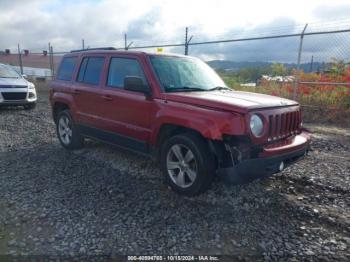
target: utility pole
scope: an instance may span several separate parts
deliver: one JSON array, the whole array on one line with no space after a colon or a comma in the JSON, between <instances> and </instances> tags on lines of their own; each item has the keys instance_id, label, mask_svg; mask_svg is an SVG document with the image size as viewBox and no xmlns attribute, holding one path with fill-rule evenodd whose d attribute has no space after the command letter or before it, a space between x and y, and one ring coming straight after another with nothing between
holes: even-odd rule
<instances>
[{"instance_id":1,"label":"utility pole","mask_svg":"<svg viewBox=\"0 0 350 262\"><path fill-rule=\"evenodd\" d=\"M48 45L49 53L49 65L51 73L51 79L53 79L54 75L53 59L53 50L51 45L49 41Z\"/></svg>"},{"instance_id":2,"label":"utility pole","mask_svg":"<svg viewBox=\"0 0 350 262\"><path fill-rule=\"evenodd\" d=\"M294 83L293 98L295 101L297 98L297 91L299 83L300 78L299 73L300 69L300 65L302 50L304 35L305 32L307 28L308 24L306 24L301 34L300 38L298 54L297 63L297 73L296 78Z\"/></svg>"},{"instance_id":3,"label":"utility pole","mask_svg":"<svg viewBox=\"0 0 350 262\"><path fill-rule=\"evenodd\" d=\"M21 75L23 75L23 66L21 53L20 46L18 43L18 50L19 60L19 64Z\"/></svg>"},{"instance_id":4,"label":"utility pole","mask_svg":"<svg viewBox=\"0 0 350 262\"><path fill-rule=\"evenodd\" d=\"M53 50L53 46L51 46L51 58L52 72L52 76L53 78L55 74L54 65L54 60L53 53L54 55Z\"/></svg>"},{"instance_id":5,"label":"utility pole","mask_svg":"<svg viewBox=\"0 0 350 262\"><path fill-rule=\"evenodd\" d=\"M310 73L312 73L313 69L313 57L314 59L313 54L311 58L310 69Z\"/></svg>"},{"instance_id":6,"label":"utility pole","mask_svg":"<svg viewBox=\"0 0 350 262\"><path fill-rule=\"evenodd\" d=\"M191 41L193 36L191 36L188 40L188 27L186 27L185 34L185 55L188 55L188 50L190 41Z\"/></svg>"},{"instance_id":7,"label":"utility pole","mask_svg":"<svg viewBox=\"0 0 350 262\"><path fill-rule=\"evenodd\" d=\"M188 27L186 27L185 32L185 55L188 55L188 43L187 45L188 39Z\"/></svg>"},{"instance_id":8,"label":"utility pole","mask_svg":"<svg viewBox=\"0 0 350 262\"><path fill-rule=\"evenodd\" d=\"M85 46L84 39L82 39L82 49L85 50Z\"/></svg>"},{"instance_id":9,"label":"utility pole","mask_svg":"<svg viewBox=\"0 0 350 262\"><path fill-rule=\"evenodd\" d=\"M125 48L123 49L128 50L133 43L133 41L131 41L128 45L127 40L127 35L125 32L124 36Z\"/></svg>"}]
</instances>

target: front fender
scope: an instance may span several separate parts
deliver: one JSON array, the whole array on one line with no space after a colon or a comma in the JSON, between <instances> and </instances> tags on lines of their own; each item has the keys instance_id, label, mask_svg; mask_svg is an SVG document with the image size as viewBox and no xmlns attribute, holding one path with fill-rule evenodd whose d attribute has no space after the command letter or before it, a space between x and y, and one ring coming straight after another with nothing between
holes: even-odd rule
<instances>
[{"instance_id":1,"label":"front fender","mask_svg":"<svg viewBox=\"0 0 350 262\"><path fill-rule=\"evenodd\" d=\"M150 143L152 144L156 144L159 131L162 125L167 124L176 125L195 130L201 134L204 138L215 140L222 140L222 136L225 134L236 135L242 135L245 131L244 124L245 124L243 116L239 114L207 108L172 102L159 103L159 109L152 122L153 122Z\"/></svg>"}]
</instances>

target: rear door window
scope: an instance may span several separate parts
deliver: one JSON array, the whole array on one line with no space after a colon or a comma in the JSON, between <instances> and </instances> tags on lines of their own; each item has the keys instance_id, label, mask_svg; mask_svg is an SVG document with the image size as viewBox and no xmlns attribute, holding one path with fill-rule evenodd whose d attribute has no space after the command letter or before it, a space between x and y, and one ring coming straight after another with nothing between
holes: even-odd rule
<instances>
[{"instance_id":1,"label":"rear door window","mask_svg":"<svg viewBox=\"0 0 350 262\"><path fill-rule=\"evenodd\" d=\"M107 85L111 87L122 88L124 88L124 81L125 77L130 76L135 76L141 78L144 84L147 85L146 79L143 70L141 66L137 60L132 58L120 58L113 57L111 60L109 68L108 75Z\"/></svg>"},{"instance_id":2,"label":"rear door window","mask_svg":"<svg viewBox=\"0 0 350 262\"><path fill-rule=\"evenodd\" d=\"M57 78L59 80L71 81L73 75L77 60L77 57L64 57L60 65L60 67L58 71Z\"/></svg>"},{"instance_id":3,"label":"rear door window","mask_svg":"<svg viewBox=\"0 0 350 262\"><path fill-rule=\"evenodd\" d=\"M85 57L82 62L80 68L77 80L79 82L95 85L99 85L101 77L105 59L104 57Z\"/></svg>"}]
</instances>

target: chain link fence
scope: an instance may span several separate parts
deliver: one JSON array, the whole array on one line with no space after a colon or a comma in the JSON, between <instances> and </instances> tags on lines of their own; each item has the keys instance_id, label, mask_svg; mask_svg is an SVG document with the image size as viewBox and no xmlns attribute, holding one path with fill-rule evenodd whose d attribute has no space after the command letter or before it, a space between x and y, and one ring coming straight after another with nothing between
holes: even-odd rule
<instances>
[{"instance_id":1,"label":"chain link fence","mask_svg":"<svg viewBox=\"0 0 350 262\"><path fill-rule=\"evenodd\" d=\"M120 50L139 50L155 52L169 52L187 54L204 58L214 68L218 71L227 83L235 89L271 94L297 100L305 107L317 110L350 111L350 20L341 24L315 24L294 26L293 29L286 27L281 27L268 30L261 30L238 32L233 32L234 37L230 39L212 40L207 36L203 37L204 41L193 41L201 36L192 37L187 27L182 42L174 43L138 45L128 39L125 33L123 46L115 49ZM11 53L9 49L0 53L0 62L12 65L20 72L36 79L44 81L52 79L63 55L68 52L54 52L54 46L49 44L47 48L36 52L24 49L19 44L17 52ZM87 49L83 39L82 44L83 49Z\"/></svg>"},{"instance_id":2,"label":"chain link fence","mask_svg":"<svg viewBox=\"0 0 350 262\"><path fill-rule=\"evenodd\" d=\"M350 111L350 49L348 48L350 43L350 33L346 31L332 34L312 34L304 38L303 49L301 55L301 64L307 65L298 74L299 76L297 88L298 97L296 99L302 103L310 111L330 115L330 117L336 117L343 111Z\"/></svg>"},{"instance_id":3,"label":"chain link fence","mask_svg":"<svg viewBox=\"0 0 350 262\"><path fill-rule=\"evenodd\" d=\"M57 55L44 49L42 52L30 52L30 50L25 49L21 50L19 45L18 47L18 52L13 53L8 49L7 49L0 53L0 63L8 64L14 67L18 72L31 78L44 81L51 80L58 65L62 57Z\"/></svg>"}]
</instances>

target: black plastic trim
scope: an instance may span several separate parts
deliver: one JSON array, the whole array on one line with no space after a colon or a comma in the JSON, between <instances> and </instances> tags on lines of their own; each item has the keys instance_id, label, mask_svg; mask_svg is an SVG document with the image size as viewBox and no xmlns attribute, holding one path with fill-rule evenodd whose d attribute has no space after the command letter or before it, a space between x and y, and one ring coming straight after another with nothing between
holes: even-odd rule
<instances>
[{"instance_id":1,"label":"black plastic trim","mask_svg":"<svg viewBox=\"0 0 350 262\"><path fill-rule=\"evenodd\" d=\"M239 184L251 181L257 178L265 177L276 173L280 172L279 168L279 164L283 161L285 165L285 169L287 167L301 158L306 155L306 154L309 149L309 144L306 144L304 148L300 150L290 153L288 153L272 157L250 159L244 160L237 164L231 167L225 168L219 168L217 171L218 175L226 182L232 184Z\"/></svg>"},{"instance_id":2,"label":"black plastic trim","mask_svg":"<svg viewBox=\"0 0 350 262\"><path fill-rule=\"evenodd\" d=\"M149 156L150 154L150 150L149 146L146 142L142 141L126 136L111 132L92 127L85 125L80 125L82 124L78 125L79 130L82 134L84 136L94 139L99 140L103 142L121 147L125 149L145 155Z\"/></svg>"}]
</instances>

